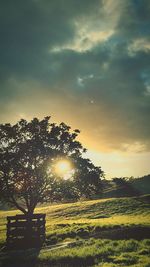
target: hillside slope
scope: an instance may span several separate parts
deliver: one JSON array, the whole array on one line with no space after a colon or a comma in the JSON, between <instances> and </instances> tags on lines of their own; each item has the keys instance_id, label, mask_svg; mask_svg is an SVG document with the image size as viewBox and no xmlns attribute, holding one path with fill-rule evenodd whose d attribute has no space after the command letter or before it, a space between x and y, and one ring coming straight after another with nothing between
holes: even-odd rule
<instances>
[{"instance_id":1,"label":"hillside slope","mask_svg":"<svg viewBox=\"0 0 150 267\"><path fill-rule=\"evenodd\" d=\"M150 175L147 175L142 177L136 178L114 178L111 180L103 180L103 191L102 196L103 198L120 197L126 197L150 194Z\"/></svg>"},{"instance_id":2,"label":"hillside slope","mask_svg":"<svg viewBox=\"0 0 150 267\"><path fill-rule=\"evenodd\" d=\"M65 204L43 206L36 209L36 213L46 213L46 240L45 247L40 251L35 249L24 251L0 252L0 266L13 267L27 266L30 267L44 267L48 266L57 267L81 267L85 266L100 267L117 267L124 266L149 267L149 261L148 255L150 251L150 195L146 195L138 197L115 198L87 201ZM6 216L14 215L19 212L15 210L13 211L0 211L0 245L4 246L6 227Z\"/></svg>"},{"instance_id":3,"label":"hillside slope","mask_svg":"<svg viewBox=\"0 0 150 267\"><path fill-rule=\"evenodd\" d=\"M138 178L135 179L131 181L133 182L131 183L133 187L137 190L142 194L150 194L150 175L148 175Z\"/></svg>"},{"instance_id":4,"label":"hillside slope","mask_svg":"<svg viewBox=\"0 0 150 267\"><path fill-rule=\"evenodd\" d=\"M70 232L76 232L81 226L88 225L92 228L96 226L101 227L111 227L119 225L132 225L130 224L139 225L150 225L150 195L147 195L139 197L117 198L104 199L87 201L65 204L49 205L37 208L35 213L46 213L46 225L47 237L56 234L60 236L60 237ZM6 224L6 217L17 214L19 211L14 210L12 211L0 211L0 241L4 242L5 238Z\"/></svg>"}]
</instances>

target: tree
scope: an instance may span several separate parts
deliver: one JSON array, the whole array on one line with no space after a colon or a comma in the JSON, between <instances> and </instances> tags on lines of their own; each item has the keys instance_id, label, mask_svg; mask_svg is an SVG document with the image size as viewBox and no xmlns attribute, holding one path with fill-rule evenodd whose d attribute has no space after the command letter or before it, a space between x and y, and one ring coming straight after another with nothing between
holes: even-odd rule
<instances>
[{"instance_id":1,"label":"tree","mask_svg":"<svg viewBox=\"0 0 150 267\"><path fill-rule=\"evenodd\" d=\"M29 122L23 119L14 125L8 124L0 124L0 194L2 199L20 210L25 214L32 214L37 204L48 201L61 200L66 185L73 185L70 189L70 197L74 191L76 196L79 191L85 190L86 192L89 185L92 189L98 185L98 181L100 181L100 177L103 173L100 168L95 167L89 160L81 158L86 149L76 140L79 133L79 130L70 131L71 128L64 123L58 125L49 122L50 117L46 117L42 120L35 118ZM71 181L62 186L66 182L62 182L53 170L55 162L57 158L70 158L74 165L74 172ZM93 175L93 188L92 185L92 173Z\"/></svg>"},{"instance_id":2,"label":"tree","mask_svg":"<svg viewBox=\"0 0 150 267\"><path fill-rule=\"evenodd\" d=\"M102 193L102 183L100 177L103 177L103 173L104 174L100 167L96 167L90 160L82 157L78 157L75 159L76 165L76 171L74 177L75 186L79 191L80 198L82 196L86 198L90 198L94 196L92 195L98 195Z\"/></svg>"}]
</instances>

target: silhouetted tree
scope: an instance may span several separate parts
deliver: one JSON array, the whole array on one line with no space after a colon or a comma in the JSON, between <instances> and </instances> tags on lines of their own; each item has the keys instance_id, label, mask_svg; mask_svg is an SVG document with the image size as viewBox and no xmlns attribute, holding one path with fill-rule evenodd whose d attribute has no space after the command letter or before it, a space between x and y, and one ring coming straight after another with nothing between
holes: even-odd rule
<instances>
[{"instance_id":1,"label":"silhouetted tree","mask_svg":"<svg viewBox=\"0 0 150 267\"><path fill-rule=\"evenodd\" d=\"M57 185L55 193L56 195L55 201L69 202L73 202L78 200L80 197L80 190L77 189L79 188L77 188L73 179L63 180L65 179L59 179Z\"/></svg>"},{"instance_id":2,"label":"silhouetted tree","mask_svg":"<svg viewBox=\"0 0 150 267\"><path fill-rule=\"evenodd\" d=\"M80 196L83 196L87 198L91 198L93 195L97 195L101 193L102 191L102 183L100 177L103 177L103 173L100 167L95 167L95 165L88 159L80 157L79 157L75 159L76 165L76 171L74 177L75 187L78 188Z\"/></svg>"},{"instance_id":3,"label":"silhouetted tree","mask_svg":"<svg viewBox=\"0 0 150 267\"><path fill-rule=\"evenodd\" d=\"M86 149L76 139L79 133L79 130L70 131L70 127L63 123L58 125L49 122L50 117L46 117L42 120L35 118L29 122L23 119L14 125L8 124L0 124L0 195L2 199L21 210L25 214L32 214L37 204L47 201L61 200L64 196L63 191L67 192L68 187L68 197L74 196L74 199L85 193L87 195L97 191L100 184L100 178L103 173L100 168L94 166L90 160L81 158ZM74 165L74 172L70 181L62 182L53 171L53 167L57 158L70 158Z\"/></svg>"}]
</instances>

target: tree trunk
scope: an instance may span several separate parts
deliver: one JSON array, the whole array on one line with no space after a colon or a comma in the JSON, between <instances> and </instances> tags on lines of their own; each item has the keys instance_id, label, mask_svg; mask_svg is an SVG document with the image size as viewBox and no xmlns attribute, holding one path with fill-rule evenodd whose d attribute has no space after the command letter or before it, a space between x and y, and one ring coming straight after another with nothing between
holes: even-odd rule
<instances>
[{"instance_id":1,"label":"tree trunk","mask_svg":"<svg viewBox=\"0 0 150 267\"><path fill-rule=\"evenodd\" d=\"M34 212L35 206L32 205L32 206L28 208L27 215L32 216Z\"/></svg>"},{"instance_id":2,"label":"tree trunk","mask_svg":"<svg viewBox=\"0 0 150 267\"><path fill-rule=\"evenodd\" d=\"M10 203L11 203L15 206L17 206L15 207L21 211L26 215L27 213L26 209L19 205L18 203L13 196L11 196L11 200Z\"/></svg>"}]
</instances>

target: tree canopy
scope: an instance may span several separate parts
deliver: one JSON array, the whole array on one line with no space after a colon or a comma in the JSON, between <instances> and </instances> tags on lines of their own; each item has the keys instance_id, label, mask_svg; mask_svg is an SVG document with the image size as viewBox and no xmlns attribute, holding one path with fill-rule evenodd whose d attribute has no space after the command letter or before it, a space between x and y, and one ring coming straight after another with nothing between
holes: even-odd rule
<instances>
[{"instance_id":1,"label":"tree canopy","mask_svg":"<svg viewBox=\"0 0 150 267\"><path fill-rule=\"evenodd\" d=\"M101 189L101 177L103 176L103 172L100 167L95 167L94 165L89 159L83 158L83 154L87 151L77 139L77 135L81 132L78 130L71 131L71 127L62 122L58 125L50 122L50 117L46 117L41 120L35 118L30 121L29 122L23 119L13 125L9 124L10 123L0 125L0 191L1 199L16 207L24 213L32 214L37 204L47 201L53 201L62 200L65 196L68 198L77 199L83 195L87 197L92 195L94 193L100 193ZM73 165L73 171L70 180L62 180L54 171L54 166L57 159L70 159Z\"/></svg>"}]
</instances>

